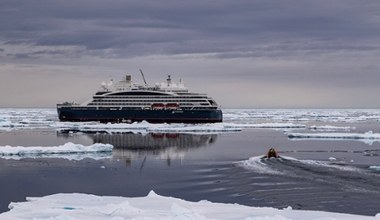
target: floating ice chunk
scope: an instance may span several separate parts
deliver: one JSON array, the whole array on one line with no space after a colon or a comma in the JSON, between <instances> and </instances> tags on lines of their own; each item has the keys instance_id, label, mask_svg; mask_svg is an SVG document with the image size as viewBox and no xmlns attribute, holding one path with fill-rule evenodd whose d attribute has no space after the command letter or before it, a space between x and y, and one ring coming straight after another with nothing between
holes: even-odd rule
<instances>
[{"instance_id":1,"label":"floating ice chunk","mask_svg":"<svg viewBox=\"0 0 380 220\"><path fill-rule=\"evenodd\" d=\"M103 159L106 155L110 156L111 151L112 153L113 146L109 144L105 144L97 143L89 146L85 146L80 144L76 144L69 142L65 144L60 146L53 146L49 147L43 146L33 146L29 147L19 146L14 147L10 146L0 146L0 157L6 159L14 159L29 158L56 157L75 160L82 159L88 157L96 159L98 158ZM98 156L95 154L99 154Z\"/></svg>"},{"instance_id":2,"label":"floating ice chunk","mask_svg":"<svg viewBox=\"0 0 380 220\"><path fill-rule=\"evenodd\" d=\"M365 133L289 133L288 136L289 139L314 139L335 140L358 140L363 141L368 144L371 144L376 141L380 141L380 134L378 133L374 133L371 131L369 131Z\"/></svg>"},{"instance_id":3,"label":"floating ice chunk","mask_svg":"<svg viewBox=\"0 0 380 220\"><path fill-rule=\"evenodd\" d=\"M145 197L137 197L131 198L125 197L103 196L98 196L86 194L70 193L72 194L56 194L38 198L27 198L27 202L22 202L12 203L9 205L10 211L0 214L0 219L10 219L14 220L29 219L95 219L99 220L118 219L144 219L149 220L162 219L166 219L170 220L175 219L240 219L259 220L263 219L284 220L298 220L305 219L312 220L323 219L346 220L354 220L359 219L363 220L378 219L378 215L374 216L365 216L346 214L317 211L308 211L294 210L289 207L285 209L266 208L252 207L235 204L212 203L207 201L191 202L176 198L160 196L156 195L152 196L151 193Z\"/></svg>"},{"instance_id":4,"label":"floating ice chunk","mask_svg":"<svg viewBox=\"0 0 380 220\"><path fill-rule=\"evenodd\" d=\"M334 157L329 157L328 159L331 161L335 161L338 160Z\"/></svg>"}]
</instances>

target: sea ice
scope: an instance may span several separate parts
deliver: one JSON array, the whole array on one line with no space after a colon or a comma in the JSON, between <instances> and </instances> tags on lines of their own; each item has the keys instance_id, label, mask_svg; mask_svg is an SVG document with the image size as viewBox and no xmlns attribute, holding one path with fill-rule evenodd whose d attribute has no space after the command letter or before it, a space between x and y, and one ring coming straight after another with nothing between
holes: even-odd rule
<instances>
[{"instance_id":1,"label":"sea ice","mask_svg":"<svg viewBox=\"0 0 380 220\"><path fill-rule=\"evenodd\" d=\"M237 204L232 204L214 203L207 201L191 202L176 198L160 196L152 191L145 197L136 197L132 198L126 197L104 196L99 196L87 194L72 193L68 194L57 194L41 197L28 197L26 202L13 202L9 204L10 211L0 214L0 219L18 220L27 219L79 219L84 220L89 219L93 220L124 219L144 219L148 220L165 219L223 219L237 219L258 220L262 219L281 220L325 220L329 219L334 220L355 220L360 219L362 220L379 219L374 216L365 216L335 213L320 211L308 211L294 210L290 207L283 209L250 207Z\"/></svg>"}]
</instances>

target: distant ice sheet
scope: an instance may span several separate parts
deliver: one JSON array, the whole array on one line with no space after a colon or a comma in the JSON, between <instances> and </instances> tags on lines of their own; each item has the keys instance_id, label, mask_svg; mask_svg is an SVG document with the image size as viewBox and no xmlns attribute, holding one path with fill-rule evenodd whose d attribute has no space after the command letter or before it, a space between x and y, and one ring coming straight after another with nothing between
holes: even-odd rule
<instances>
[{"instance_id":1,"label":"distant ice sheet","mask_svg":"<svg viewBox=\"0 0 380 220\"><path fill-rule=\"evenodd\" d=\"M223 116L225 122L235 122L237 123L241 121L247 123L252 123L259 120L263 121L289 122L293 121L300 122L316 121L331 122L346 122L353 123L351 122L374 121L380 121L380 110L371 109L365 110L367 109L223 109Z\"/></svg>"},{"instance_id":2,"label":"distant ice sheet","mask_svg":"<svg viewBox=\"0 0 380 220\"><path fill-rule=\"evenodd\" d=\"M109 144L105 144L97 143L89 146L85 146L80 144L76 144L69 142L65 144L60 146L52 146L48 147L44 146L33 146L29 147L19 146L14 147L12 146L0 146L0 158L7 159L13 159L18 160L24 158L62 158L72 160L78 160L86 158L101 159L112 156L112 152L113 146Z\"/></svg>"},{"instance_id":3,"label":"distant ice sheet","mask_svg":"<svg viewBox=\"0 0 380 220\"><path fill-rule=\"evenodd\" d=\"M54 121L58 120L57 115L56 109L47 109L43 108L39 109L19 108L0 108L0 129L4 130L17 129L24 129L40 127L45 127L50 124Z\"/></svg>"},{"instance_id":4,"label":"distant ice sheet","mask_svg":"<svg viewBox=\"0 0 380 220\"><path fill-rule=\"evenodd\" d=\"M331 140L358 140L366 143L371 145L372 143L377 141L378 143L380 140L380 134L378 133L374 133L371 131L369 131L365 133L314 133L290 133L288 134L288 138L298 140L310 139Z\"/></svg>"},{"instance_id":5,"label":"distant ice sheet","mask_svg":"<svg viewBox=\"0 0 380 220\"><path fill-rule=\"evenodd\" d=\"M26 202L13 202L9 204L10 211L0 214L0 219L10 219L14 220L29 219L85 219L105 220L112 219L116 220L123 219L143 219L147 220L166 219L198 219L202 220L213 219L221 219L274 220L320 220L324 219L345 220L360 220L380 219L374 216L364 216L345 214L317 211L308 211L294 210L290 207L285 209L265 208L252 207L235 204L214 203L207 201L191 202L176 198L160 196L152 191L145 197L138 197L130 198L126 197L98 196L94 195L73 193L69 194L55 194L43 197L28 197Z\"/></svg>"}]
</instances>

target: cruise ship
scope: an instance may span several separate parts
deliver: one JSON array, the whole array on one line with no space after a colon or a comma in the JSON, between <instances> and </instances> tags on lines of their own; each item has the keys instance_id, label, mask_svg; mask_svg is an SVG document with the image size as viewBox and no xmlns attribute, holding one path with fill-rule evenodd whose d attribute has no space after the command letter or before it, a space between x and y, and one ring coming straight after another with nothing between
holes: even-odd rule
<instances>
[{"instance_id":1,"label":"cruise ship","mask_svg":"<svg viewBox=\"0 0 380 220\"><path fill-rule=\"evenodd\" d=\"M153 86L148 85L145 80L143 73L141 72L145 84L140 84L132 82L131 75L126 75L124 80L114 83L102 83L100 89L95 93L90 101L80 104L66 102L61 104L57 104L58 117L60 121L81 121L120 122L130 123L137 121L146 121L152 123L209 123L222 122L223 118L221 109L214 99L205 94L190 92L181 81L174 83L169 75L165 83L157 83Z\"/></svg>"}]
</instances>

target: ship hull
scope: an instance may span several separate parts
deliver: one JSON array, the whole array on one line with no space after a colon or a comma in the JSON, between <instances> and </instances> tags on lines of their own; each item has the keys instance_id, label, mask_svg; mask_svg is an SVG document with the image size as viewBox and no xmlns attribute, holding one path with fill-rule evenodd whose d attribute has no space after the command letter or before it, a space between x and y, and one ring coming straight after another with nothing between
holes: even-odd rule
<instances>
[{"instance_id":1,"label":"ship hull","mask_svg":"<svg viewBox=\"0 0 380 220\"><path fill-rule=\"evenodd\" d=\"M223 118L221 110L166 110L168 109L160 110L153 110L149 109L145 110L139 109L134 110L119 108L109 108L101 107L103 108L89 107L74 107L70 106L66 107L61 106L57 108L58 114L60 121L89 121L112 122L125 122L146 121L152 123L209 123L222 122Z\"/></svg>"}]
</instances>

